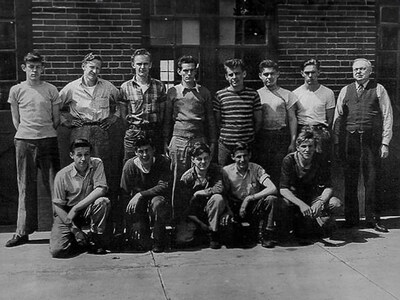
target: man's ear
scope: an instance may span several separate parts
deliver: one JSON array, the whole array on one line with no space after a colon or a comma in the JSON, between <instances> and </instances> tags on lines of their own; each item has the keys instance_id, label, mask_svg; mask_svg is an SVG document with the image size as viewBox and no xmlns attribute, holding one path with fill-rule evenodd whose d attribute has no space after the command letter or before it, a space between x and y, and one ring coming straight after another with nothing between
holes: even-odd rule
<instances>
[{"instance_id":1,"label":"man's ear","mask_svg":"<svg viewBox=\"0 0 400 300\"><path fill-rule=\"evenodd\" d=\"M25 64L21 64L21 68L25 73L26 67L26 65Z\"/></svg>"},{"instance_id":2,"label":"man's ear","mask_svg":"<svg viewBox=\"0 0 400 300\"><path fill-rule=\"evenodd\" d=\"M247 73L244 69L243 74L244 79L247 75Z\"/></svg>"},{"instance_id":3,"label":"man's ear","mask_svg":"<svg viewBox=\"0 0 400 300\"><path fill-rule=\"evenodd\" d=\"M70 152L69 154L71 159L73 159L74 152Z\"/></svg>"}]
</instances>

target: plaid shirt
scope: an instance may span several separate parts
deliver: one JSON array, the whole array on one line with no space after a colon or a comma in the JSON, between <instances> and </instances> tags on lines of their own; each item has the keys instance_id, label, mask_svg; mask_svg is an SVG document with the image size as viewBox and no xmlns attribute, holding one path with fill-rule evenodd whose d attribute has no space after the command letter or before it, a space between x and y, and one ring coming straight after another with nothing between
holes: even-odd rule
<instances>
[{"instance_id":1,"label":"plaid shirt","mask_svg":"<svg viewBox=\"0 0 400 300\"><path fill-rule=\"evenodd\" d=\"M121 85L121 89L122 101L128 104L128 109L127 120L129 124L138 126L144 123L161 123L161 113L160 104L166 101L166 90L164 85L161 81L151 78L150 79L148 88L143 94L141 87L137 82L135 75L132 80L125 82Z\"/></svg>"}]
</instances>

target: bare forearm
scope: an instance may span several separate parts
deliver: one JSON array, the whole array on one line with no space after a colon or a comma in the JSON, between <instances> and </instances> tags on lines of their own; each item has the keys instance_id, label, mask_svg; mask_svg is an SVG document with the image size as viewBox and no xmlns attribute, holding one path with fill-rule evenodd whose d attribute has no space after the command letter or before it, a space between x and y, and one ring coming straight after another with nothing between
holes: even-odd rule
<instances>
[{"instance_id":1,"label":"bare forearm","mask_svg":"<svg viewBox=\"0 0 400 300\"><path fill-rule=\"evenodd\" d=\"M72 208L77 212L83 209L84 209L91 204L100 197L104 196L106 191L105 188L101 187L97 187L86 197Z\"/></svg>"},{"instance_id":2,"label":"bare forearm","mask_svg":"<svg viewBox=\"0 0 400 300\"><path fill-rule=\"evenodd\" d=\"M286 199L297 206L299 206L299 207L303 204L305 204L302 200L296 197L290 190L286 188L282 188L281 190L280 188L280 194Z\"/></svg>"}]
</instances>

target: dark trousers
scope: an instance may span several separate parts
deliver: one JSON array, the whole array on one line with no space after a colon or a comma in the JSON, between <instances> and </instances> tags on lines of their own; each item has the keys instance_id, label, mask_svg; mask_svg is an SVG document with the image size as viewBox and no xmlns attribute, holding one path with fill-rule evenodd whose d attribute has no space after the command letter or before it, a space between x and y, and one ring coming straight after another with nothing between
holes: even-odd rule
<instances>
[{"instance_id":1,"label":"dark trousers","mask_svg":"<svg viewBox=\"0 0 400 300\"><path fill-rule=\"evenodd\" d=\"M165 234L166 236L165 227L170 215L170 205L166 198L162 196L156 196L150 199L142 198L137 205L135 213L126 215L126 224L128 233L132 228L134 223L138 223L138 227L139 233L142 239L149 239L151 234L150 225L153 224L153 236L155 243L163 244L165 241Z\"/></svg>"},{"instance_id":2,"label":"dark trousers","mask_svg":"<svg viewBox=\"0 0 400 300\"><path fill-rule=\"evenodd\" d=\"M18 208L17 233L20 235L32 234L38 227L38 208L37 185L37 172L40 167L44 184L49 196L52 196L53 192L54 179L56 174L59 169L60 163L57 138L46 138L44 139L31 140L19 139L15 139L17 172L17 179L19 195Z\"/></svg>"},{"instance_id":3,"label":"dark trousers","mask_svg":"<svg viewBox=\"0 0 400 300\"><path fill-rule=\"evenodd\" d=\"M378 185L376 183L377 178L379 178L381 163L379 148L380 144L375 141L370 133L363 133L355 132L353 133L347 132L345 143L345 191L345 218L347 223L354 225L359 224L358 181L361 169L364 178L365 196L365 213L367 221L380 216L380 204L376 196L380 194L377 190Z\"/></svg>"}]
</instances>

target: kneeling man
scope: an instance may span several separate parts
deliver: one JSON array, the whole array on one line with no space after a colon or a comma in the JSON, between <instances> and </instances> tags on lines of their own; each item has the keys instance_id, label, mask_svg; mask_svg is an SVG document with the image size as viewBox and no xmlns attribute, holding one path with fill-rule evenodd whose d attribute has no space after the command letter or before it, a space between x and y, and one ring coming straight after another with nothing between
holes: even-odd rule
<instances>
[{"instance_id":1,"label":"kneeling man","mask_svg":"<svg viewBox=\"0 0 400 300\"><path fill-rule=\"evenodd\" d=\"M50 251L52 256L56 258L69 257L78 247L73 247L78 245L85 247L89 246L88 250L96 254L105 254L103 234L105 232L106 222L110 209L110 200L104 196L107 190L107 185L103 162L98 158L91 157L92 146L86 139L77 139L72 142L70 149L70 155L73 160L71 164L65 167L57 173L54 183L54 195L52 200L54 209L54 220L51 233L50 244ZM82 225L90 225L90 237L88 241L86 235L82 230Z\"/></svg>"},{"instance_id":2,"label":"kneeling man","mask_svg":"<svg viewBox=\"0 0 400 300\"><path fill-rule=\"evenodd\" d=\"M283 160L282 167L280 185L280 192L284 201L284 210L290 209L292 214L290 217L294 218L294 233L301 239L309 238L312 233L312 228L323 228L325 234L329 234L333 227L334 220L333 216L341 205L340 199L332 196L333 192L330 173L331 172L329 162L316 152L317 141L312 131L305 130L300 133L296 141L296 151L287 155Z\"/></svg>"},{"instance_id":3,"label":"kneeling man","mask_svg":"<svg viewBox=\"0 0 400 300\"><path fill-rule=\"evenodd\" d=\"M215 249L221 248L219 233L219 225L221 217L225 210L226 206L224 199L222 195L224 191L222 172L222 168L215 164L210 164L211 160L211 150L205 143L197 142L189 152L193 166L182 175L180 183L181 192L181 196L190 201L187 215L193 221L204 231L210 233L210 248Z\"/></svg>"},{"instance_id":4,"label":"kneeling man","mask_svg":"<svg viewBox=\"0 0 400 300\"><path fill-rule=\"evenodd\" d=\"M126 206L127 217L126 220L127 231L132 238L133 224L137 222L139 226L140 241L135 242L143 242L143 247L145 247L150 238L151 233L150 228L151 220L153 224L153 236L154 242L152 251L157 252L163 252L165 248L165 237L166 233L165 228L167 222L170 214L170 207L169 200L171 178L170 165L168 158L162 155L157 155L155 151L155 146L151 139L142 136L137 138L134 143L135 156L129 159L124 166L121 180L122 198Z\"/></svg>"},{"instance_id":5,"label":"kneeling man","mask_svg":"<svg viewBox=\"0 0 400 300\"><path fill-rule=\"evenodd\" d=\"M277 199L277 191L276 187L270 179L270 177L260 165L250 162L251 153L247 144L242 142L237 142L233 150L232 158L235 162L224 167L225 184L227 191L228 201L231 213L234 217L234 220L240 222L245 221L250 223L251 231L257 233L263 247L270 248L274 248L274 237L275 225L274 214L276 209Z\"/></svg>"}]
</instances>

